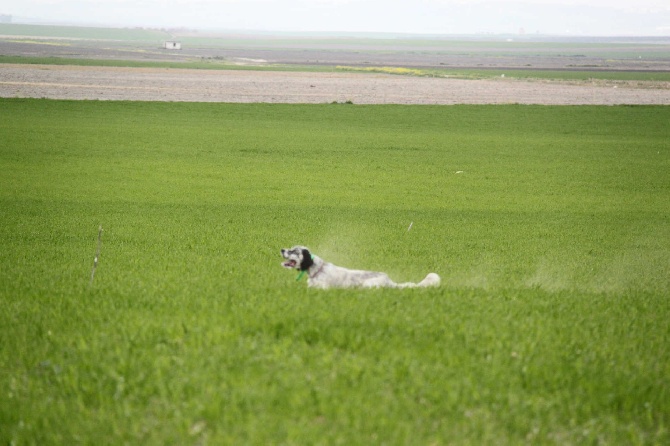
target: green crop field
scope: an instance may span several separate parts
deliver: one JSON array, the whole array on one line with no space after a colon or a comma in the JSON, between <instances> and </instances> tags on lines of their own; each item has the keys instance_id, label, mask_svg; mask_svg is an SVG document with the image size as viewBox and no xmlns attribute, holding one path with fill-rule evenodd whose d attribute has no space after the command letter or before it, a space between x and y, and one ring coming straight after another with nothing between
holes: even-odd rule
<instances>
[{"instance_id":1,"label":"green crop field","mask_svg":"<svg viewBox=\"0 0 670 446\"><path fill-rule=\"evenodd\" d=\"M615 71L581 70L577 71L569 70L506 69L502 68L490 69L422 69L398 67L365 67L337 66L336 69L343 71L392 74L409 76L478 79L497 78L504 77L522 79L537 79L567 81L586 81L603 80L619 82L632 81L670 82L670 72L651 71L647 72L633 71ZM16 63L29 63L16 57ZM3 63L3 57L0 55L0 63ZM664 88L659 85L654 88ZM57 64L62 62L53 61Z\"/></svg>"},{"instance_id":2,"label":"green crop field","mask_svg":"<svg viewBox=\"0 0 670 446\"><path fill-rule=\"evenodd\" d=\"M7 36L30 36L48 38L58 38L92 40L135 41L146 41L159 42L170 38L170 34L164 31L138 28L115 28L103 27L69 26L31 25L21 24L10 24L2 23L0 26L0 34Z\"/></svg>"},{"instance_id":3,"label":"green crop field","mask_svg":"<svg viewBox=\"0 0 670 446\"><path fill-rule=\"evenodd\" d=\"M635 107L266 105L118 102L0 99L0 444L574 444L669 444L670 435L670 107ZM299 243L342 266L386 271L396 281L417 281L433 270L443 277L440 289L313 291L282 266L278 249ZM91 281L100 224L103 228L99 262Z\"/></svg>"}]
</instances>

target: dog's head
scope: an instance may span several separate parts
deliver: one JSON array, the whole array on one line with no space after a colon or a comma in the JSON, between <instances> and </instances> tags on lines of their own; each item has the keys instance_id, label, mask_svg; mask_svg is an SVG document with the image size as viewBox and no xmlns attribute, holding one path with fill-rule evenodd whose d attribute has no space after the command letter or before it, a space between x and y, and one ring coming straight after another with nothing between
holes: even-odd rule
<instances>
[{"instance_id":1,"label":"dog's head","mask_svg":"<svg viewBox=\"0 0 670 446\"><path fill-rule=\"evenodd\" d=\"M301 271L307 270L311 266L314 264L311 254L307 248L303 246L295 246L289 249L281 249L281 255L286 260L282 264L283 267L291 269L295 268Z\"/></svg>"}]
</instances>

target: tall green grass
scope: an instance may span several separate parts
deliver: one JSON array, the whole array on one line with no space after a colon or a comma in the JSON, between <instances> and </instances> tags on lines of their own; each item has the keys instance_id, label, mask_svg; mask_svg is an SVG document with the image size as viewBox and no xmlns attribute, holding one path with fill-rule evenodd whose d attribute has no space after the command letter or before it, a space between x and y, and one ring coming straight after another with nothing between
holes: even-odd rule
<instances>
[{"instance_id":1,"label":"tall green grass","mask_svg":"<svg viewBox=\"0 0 670 446\"><path fill-rule=\"evenodd\" d=\"M0 325L0 442L12 444L116 443L459 444L665 444L670 438L670 327L670 229L669 220L670 108L656 107L253 105L59 101L4 99L0 101ZM311 290L280 266L279 248L304 243L327 259L348 267L384 270L398 281L419 280L430 270L442 275L443 287L427 290ZM89 285L99 223L104 229L100 261L93 284Z\"/></svg>"}]
</instances>

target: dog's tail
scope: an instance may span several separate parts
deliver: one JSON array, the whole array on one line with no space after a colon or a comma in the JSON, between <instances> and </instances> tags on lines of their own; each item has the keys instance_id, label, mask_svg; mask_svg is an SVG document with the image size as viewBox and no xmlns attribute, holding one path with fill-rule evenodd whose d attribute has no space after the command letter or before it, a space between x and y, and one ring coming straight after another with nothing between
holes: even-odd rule
<instances>
[{"instance_id":1,"label":"dog's tail","mask_svg":"<svg viewBox=\"0 0 670 446\"><path fill-rule=\"evenodd\" d=\"M435 273L430 273L417 285L420 287L435 287L440 285L441 281L441 279L439 275Z\"/></svg>"},{"instance_id":2,"label":"dog's tail","mask_svg":"<svg viewBox=\"0 0 670 446\"><path fill-rule=\"evenodd\" d=\"M397 284L397 288L403 288L426 287L436 287L440 285L441 279L439 275L435 273L429 273L421 282L417 283L413 283L409 282L407 283Z\"/></svg>"}]
</instances>

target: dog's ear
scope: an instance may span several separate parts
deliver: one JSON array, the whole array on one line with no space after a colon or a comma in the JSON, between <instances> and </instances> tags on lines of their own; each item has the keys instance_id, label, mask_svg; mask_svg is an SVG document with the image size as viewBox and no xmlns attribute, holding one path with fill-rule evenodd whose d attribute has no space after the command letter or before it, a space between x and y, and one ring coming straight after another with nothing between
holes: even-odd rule
<instances>
[{"instance_id":1,"label":"dog's ear","mask_svg":"<svg viewBox=\"0 0 670 446\"><path fill-rule=\"evenodd\" d=\"M302 255L303 257L300 266L300 270L306 270L310 268L314 263L311 254L308 249L303 249L302 251Z\"/></svg>"}]
</instances>

